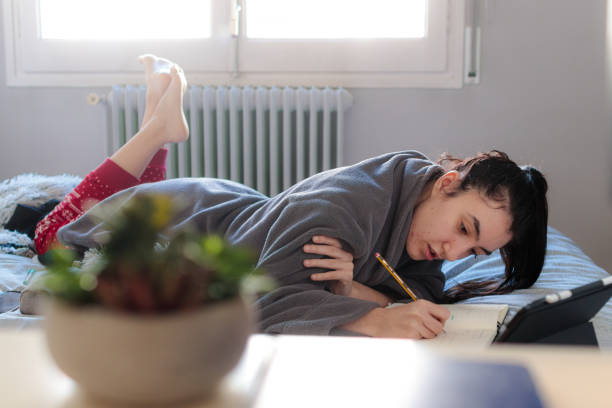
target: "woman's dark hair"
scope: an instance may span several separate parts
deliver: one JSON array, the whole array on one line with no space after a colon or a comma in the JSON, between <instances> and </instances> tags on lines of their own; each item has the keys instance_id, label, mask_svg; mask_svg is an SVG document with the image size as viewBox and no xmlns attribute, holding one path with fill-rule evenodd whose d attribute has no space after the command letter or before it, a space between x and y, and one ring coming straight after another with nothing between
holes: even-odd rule
<instances>
[{"instance_id":1,"label":"woman's dark hair","mask_svg":"<svg viewBox=\"0 0 612 408\"><path fill-rule=\"evenodd\" d=\"M444 154L438 162L446 171L456 170L460 175L461 183L456 192L467 191L471 189L484 193L487 198L508 204L512 220L511 228L512 238L510 242L500 249L501 256L505 264L505 279L501 281L492 280L464 282L445 291L444 296L446 302L454 302L475 296L506 293L516 289L529 287L537 280L543 267L547 242L548 209L546 195L548 185L542 173L530 166L520 167L503 152L493 150L487 153L480 153L474 157L461 160Z\"/></svg>"}]
</instances>

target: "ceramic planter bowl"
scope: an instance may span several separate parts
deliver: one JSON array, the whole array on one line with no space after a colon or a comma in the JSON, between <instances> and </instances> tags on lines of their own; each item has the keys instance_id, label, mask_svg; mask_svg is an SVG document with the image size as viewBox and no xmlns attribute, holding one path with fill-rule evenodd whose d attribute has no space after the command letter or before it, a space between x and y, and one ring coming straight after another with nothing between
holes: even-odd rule
<instances>
[{"instance_id":1,"label":"ceramic planter bowl","mask_svg":"<svg viewBox=\"0 0 612 408\"><path fill-rule=\"evenodd\" d=\"M141 315L113 312L98 306L92 307L72 306L56 300L49 302L46 315L46 335L50 353L61 370L76 381L87 392L94 396L126 403L153 404L165 404L210 396L220 381L239 361L253 326L253 319L250 311L241 299L237 299L206 305L194 311L155 315Z\"/></svg>"}]
</instances>

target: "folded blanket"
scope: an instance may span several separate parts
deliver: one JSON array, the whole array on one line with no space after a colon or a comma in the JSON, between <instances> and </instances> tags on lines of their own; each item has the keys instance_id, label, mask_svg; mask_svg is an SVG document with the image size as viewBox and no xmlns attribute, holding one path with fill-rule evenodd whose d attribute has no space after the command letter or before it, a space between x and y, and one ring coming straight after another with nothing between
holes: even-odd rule
<instances>
[{"instance_id":1,"label":"folded blanket","mask_svg":"<svg viewBox=\"0 0 612 408\"><path fill-rule=\"evenodd\" d=\"M172 226L166 239L189 223L203 233L221 233L230 243L252 248L259 256L259 265L279 281L279 287L257 300L260 311L261 330L270 333L328 334L335 328L363 316L378 305L371 302L336 295L326 290L324 282L313 282L309 276L321 269L303 267L304 254L302 248L315 235L320 234L338 238L354 258L354 279L366 285L392 291L398 299L404 297L403 291L374 257L375 252L382 253L419 296L433 300L441 296L445 278L440 271L441 262L414 262L406 255L405 246L415 204L425 185L441 169L418 152L408 151L382 155L351 166L331 170L312 176L271 199L248 187L229 181L205 178L193 179L177 179L141 185L119 192L95 206L78 220L60 229L57 236L62 243L82 250L100 247L109 238L109 231L104 222L136 195L156 193L166 194L181 202L181 209L171 221Z\"/></svg>"}]
</instances>

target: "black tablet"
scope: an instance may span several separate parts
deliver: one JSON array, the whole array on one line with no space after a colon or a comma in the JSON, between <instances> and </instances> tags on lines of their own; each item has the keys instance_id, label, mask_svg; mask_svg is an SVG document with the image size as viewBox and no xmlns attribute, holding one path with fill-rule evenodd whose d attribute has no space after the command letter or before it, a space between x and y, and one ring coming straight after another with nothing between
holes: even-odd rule
<instances>
[{"instance_id":1,"label":"black tablet","mask_svg":"<svg viewBox=\"0 0 612 408\"><path fill-rule=\"evenodd\" d=\"M589 341L580 341L581 339L563 341L558 333L566 333L572 336L586 336L575 329L589 322L592 317L600 310L612 295L612 276L570 290L566 290L550 294L527 305L521 309L517 313L495 340L495 342L505 342L526 343L537 342L556 335L560 340L550 342L583 344L589 344Z\"/></svg>"}]
</instances>

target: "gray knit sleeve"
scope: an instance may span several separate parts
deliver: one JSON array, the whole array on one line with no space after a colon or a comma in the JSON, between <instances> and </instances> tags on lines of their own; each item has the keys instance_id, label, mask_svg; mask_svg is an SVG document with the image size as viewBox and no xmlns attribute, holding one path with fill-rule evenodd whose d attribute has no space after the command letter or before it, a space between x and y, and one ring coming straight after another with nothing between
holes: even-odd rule
<instances>
[{"instance_id":1,"label":"gray knit sleeve","mask_svg":"<svg viewBox=\"0 0 612 408\"><path fill-rule=\"evenodd\" d=\"M256 301L260 316L260 331L269 334L295 334L328 335L331 331L339 326L356 320L379 306L377 303L333 294L321 288L319 284L304 283L282 286L268 293Z\"/></svg>"}]
</instances>

